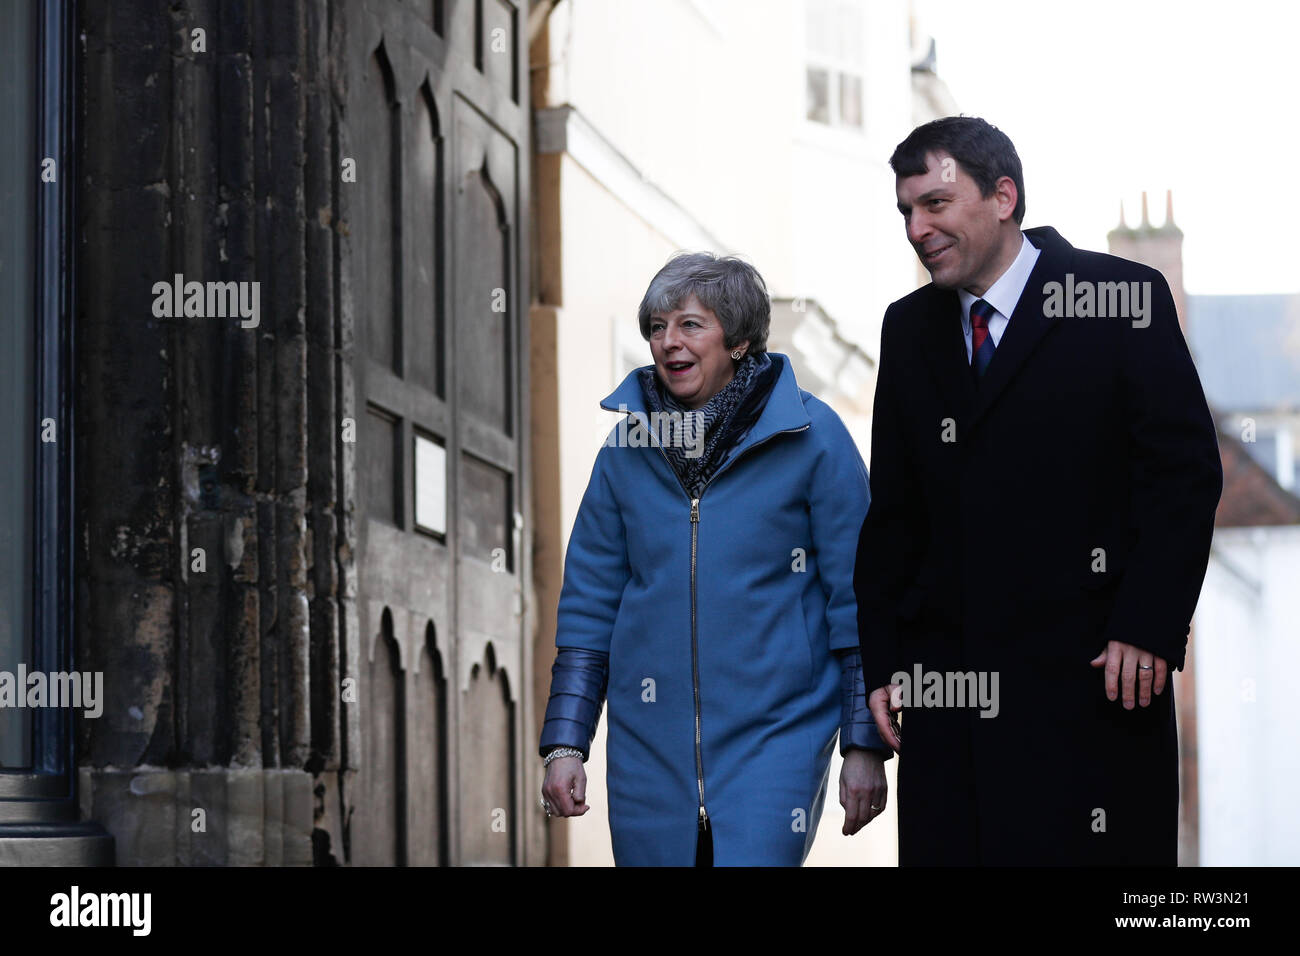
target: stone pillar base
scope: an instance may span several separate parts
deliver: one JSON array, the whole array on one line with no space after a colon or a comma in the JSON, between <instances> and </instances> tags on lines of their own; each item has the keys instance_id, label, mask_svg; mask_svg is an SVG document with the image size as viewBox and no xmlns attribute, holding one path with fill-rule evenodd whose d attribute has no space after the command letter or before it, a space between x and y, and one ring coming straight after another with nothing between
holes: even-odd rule
<instances>
[{"instance_id":1,"label":"stone pillar base","mask_svg":"<svg viewBox=\"0 0 1300 956\"><path fill-rule=\"evenodd\" d=\"M114 865L114 839L99 824L92 822L79 823L48 823L0 824L0 866L48 866L65 867Z\"/></svg>"},{"instance_id":2,"label":"stone pillar base","mask_svg":"<svg viewBox=\"0 0 1300 956\"><path fill-rule=\"evenodd\" d=\"M81 767L79 781L82 816L103 821L116 842L116 864L124 866L308 866L312 864L313 799L311 774L295 770L218 768L175 770L145 767L126 770Z\"/></svg>"},{"instance_id":3,"label":"stone pillar base","mask_svg":"<svg viewBox=\"0 0 1300 956\"><path fill-rule=\"evenodd\" d=\"M70 788L68 777L56 774L9 772L0 775L0 866L112 866L114 862L113 839L102 826L92 821L79 822L77 805L69 798Z\"/></svg>"}]
</instances>

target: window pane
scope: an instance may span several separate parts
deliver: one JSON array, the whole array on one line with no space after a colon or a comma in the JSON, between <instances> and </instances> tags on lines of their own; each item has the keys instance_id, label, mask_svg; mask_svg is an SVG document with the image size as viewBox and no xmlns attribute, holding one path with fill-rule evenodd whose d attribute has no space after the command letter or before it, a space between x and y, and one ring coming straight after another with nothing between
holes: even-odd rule
<instances>
[{"instance_id":1,"label":"window pane","mask_svg":"<svg viewBox=\"0 0 1300 956\"><path fill-rule=\"evenodd\" d=\"M805 43L807 52L817 59L825 59L836 55L838 47L832 20L834 12L834 8L829 0L807 0L805 11Z\"/></svg>"},{"instance_id":2,"label":"window pane","mask_svg":"<svg viewBox=\"0 0 1300 956\"><path fill-rule=\"evenodd\" d=\"M446 535L446 454L444 446L417 433L415 437L415 523L422 529Z\"/></svg>"},{"instance_id":3,"label":"window pane","mask_svg":"<svg viewBox=\"0 0 1300 956\"><path fill-rule=\"evenodd\" d=\"M862 79L858 76L846 74L840 74L839 79L839 97L840 119L841 125L862 128Z\"/></svg>"},{"instance_id":4,"label":"window pane","mask_svg":"<svg viewBox=\"0 0 1300 956\"><path fill-rule=\"evenodd\" d=\"M828 72L822 69L808 68L807 73L807 90L806 115L808 119L817 122L830 123L829 96L829 81Z\"/></svg>"},{"instance_id":5,"label":"window pane","mask_svg":"<svg viewBox=\"0 0 1300 956\"><path fill-rule=\"evenodd\" d=\"M859 67L863 65L863 21L861 8L855 3L842 3L838 10L838 25L837 29L839 58L842 64L849 67Z\"/></svg>"},{"instance_id":6,"label":"window pane","mask_svg":"<svg viewBox=\"0 0 1300 956\"><path fill-rule=\"evenodd\" d=\"M33 460L34 438L37 428L34 400L34 352L33 245L37 164L34 123L35 79L32 4L25 2L0 2L0 131L0 215L4 224L0 231L0 451L5 459L0 471L0 670L15 679L19 664L31 664ZM30 767L30 711L20 708L0 708L0 769Z\"/></svg>"}]
</instances>

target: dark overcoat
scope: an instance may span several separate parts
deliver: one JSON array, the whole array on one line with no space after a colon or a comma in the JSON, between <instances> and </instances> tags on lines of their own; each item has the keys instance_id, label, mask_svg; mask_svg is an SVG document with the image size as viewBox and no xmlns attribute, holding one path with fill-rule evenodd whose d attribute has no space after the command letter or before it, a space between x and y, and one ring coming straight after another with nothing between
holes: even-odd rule
<instances>
[{"instance_id":1,"label":"dark overcoat","mask_svg":"<svg viewBox=\"0 0 1300 956\"><path fill-rule=\"evenodd\" d=\"M1040 254L983 379L976 383L967 362L958 293L928 285L889 306L884 321L874 414L870 476L871 506L862 526L855 575L861 647L869 688L886 685L896 673L975 674L997 689L996 709L946 694L904 710L898 790L901 864L1175 864L1177 843L1178 763L1172 670L1183 663L1191 619L1206 569L1222 475L1214 425L1178 322L1169 286L1158 271L1118 257L1075 249L1050 227L1025 230ZM1088 663L1114 638L1149 650L1170 662L1169 684L1149 707L1129 710L1105 697L1103 672ZM945 691L970 687L945 676Z\"/></svg>"}]
</instances>

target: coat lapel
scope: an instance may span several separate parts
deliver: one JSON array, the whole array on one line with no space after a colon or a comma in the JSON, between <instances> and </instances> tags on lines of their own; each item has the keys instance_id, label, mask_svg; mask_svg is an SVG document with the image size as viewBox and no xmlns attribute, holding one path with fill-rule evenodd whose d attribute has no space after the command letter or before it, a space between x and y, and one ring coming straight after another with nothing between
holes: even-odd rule
<instances>
[{"instance_id":1,"label":"coat lapel","mask_svg":"<svg viewBox=\"0 0 1300 956\"><path fill-rule=\"evenodd\" d=\"M1052 227L1038 227L1024 232L1031 242L1042 251L1032 271L994 354L974 394L974 408L966 428L968 432L978 425L1016 373L1056 324L1058 319L1044 315L1044 287L1049 281L1061 279L1072 248ZM960 341L960 315L958 311L957 326Z\"/></svg>"},{"instance_id":2,"label":"coat lapel","mask_svg":"<svg viewBox=\"0 0 1300 956\"><path fill-rule=\"evenodd\" d=\"M975 384L966 351L961 321L961 305L956 291L933 289L935 300L926 311L924 353L926 357L926 365L937 388L943 397L943 408L953 410L959 434L964 434L966 422L975 400Z\"/></svg>"}]
</instances>

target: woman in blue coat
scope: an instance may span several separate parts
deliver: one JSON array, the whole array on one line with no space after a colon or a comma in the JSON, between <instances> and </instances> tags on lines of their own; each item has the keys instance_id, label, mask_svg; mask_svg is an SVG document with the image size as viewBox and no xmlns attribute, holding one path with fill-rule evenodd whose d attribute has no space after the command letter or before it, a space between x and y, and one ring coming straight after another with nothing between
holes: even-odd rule
<instances>
[{"instance_id":1,"label":"woman in blue coat","mask_svg":"<svg viewBox=\"0 0 1300 956\"><path fill-rule=\"evenodd\" d=\"M836 731L845 760L839 788L850 834L884 809L887 791L882 762L890 755L865 707L853 575L858 537L869 500L867 471L849 434L834 410L798 386L787 357L765 351L771 303L761 276L744 261L701 253L675 256L653 279L638 310L641 333L649 341L654 364L634 371L601 405L621 416L598 455L570 537L558 610L557 653L540 749L547 762L541 801L549 816L585 814L586 760L603 703L608 700L608 811L615 861L620 865L800 865L809 851L821 814Z\"/></svg>"}]
</instances>

